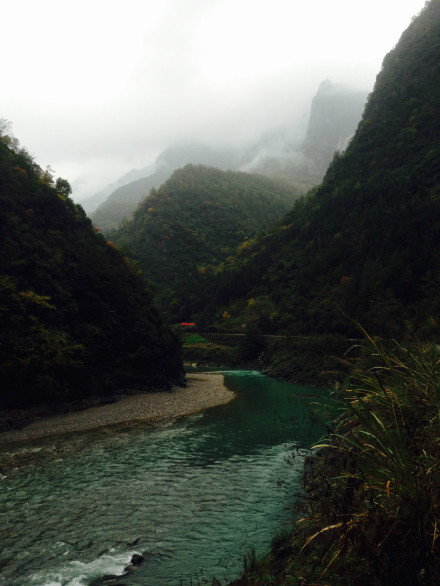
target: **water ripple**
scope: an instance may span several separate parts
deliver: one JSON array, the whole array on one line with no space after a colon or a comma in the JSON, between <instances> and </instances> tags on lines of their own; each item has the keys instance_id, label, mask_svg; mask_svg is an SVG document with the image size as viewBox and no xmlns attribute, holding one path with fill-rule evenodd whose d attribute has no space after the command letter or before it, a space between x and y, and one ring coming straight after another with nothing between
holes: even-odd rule
<instances>
[{"instance_id":1,"label":"water ripple","mask_svg":"<svg viewBox=\"0 0 440 586\"><path fill-rule=\"evenodd\" d=\"M239 575L244 554L253 547L262 552L268 547L272 536L288 516L288 509L300 487L303 449L293 451L293 446L305 445L304 438L310 435L310 424L303 419L308 401L293 399L293 385L287 387L255 373L234 373L232 383L239 397L231 403L198 415L154 427L140 426L115 433L95 432L67 439L50 453L63 452L63 458L43 460L38 466L28 466L11 472L2 480L0 498L0 586L86 586L92 579L107 574L121 574L135 552L144 554L147 560L129 579L121 578L120 584L195 585L213 577L225 581ZM303 423L292 424L291 415Z\"/></svg>"}]
</instances>

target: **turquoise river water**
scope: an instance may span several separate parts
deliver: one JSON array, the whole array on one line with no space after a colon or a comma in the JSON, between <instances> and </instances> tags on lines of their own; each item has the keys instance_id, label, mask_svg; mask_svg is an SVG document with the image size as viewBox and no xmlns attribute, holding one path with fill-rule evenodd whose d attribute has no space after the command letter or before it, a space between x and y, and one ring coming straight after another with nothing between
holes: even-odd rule
<instances>
[{"instance_id":1,"label":"turquoise river water","mask_svg":"<svg viewBox=\"0 0 440 586\"><path fill-rule=\"evenodd\" d=\"M121 575L134 553L143 554L146 559L136 572L118 579L117 583L138 586L186 586L212 583L214 576L222 585L240 576L245 555L254 549L258 555L269 549L272 538L294 514L291 507L301 490L304 453L323 431L311 422L310 406L322 391L271 379L254 371L225 372L226 385L238 395L232 402L195 415L156 425L137 425L48 439L12 448L35 456L35 462L6 472L0 479L0 586L86 586L108 574Z\"/></svg>"}]
</instances>

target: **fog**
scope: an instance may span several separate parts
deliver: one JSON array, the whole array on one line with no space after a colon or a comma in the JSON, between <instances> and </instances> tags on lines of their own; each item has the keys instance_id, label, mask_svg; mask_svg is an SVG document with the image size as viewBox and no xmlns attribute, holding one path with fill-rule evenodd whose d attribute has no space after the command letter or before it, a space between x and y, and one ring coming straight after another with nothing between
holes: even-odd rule
<instances>
[{"instance_id":1,"label":"fog","mask_svg":"<svg viewBox=\"0 0 440 586\"><path fill-rule=\"evenodd\" d=\"M70 180L76 201L90 196L131 169L149 165L168 144L185 140L237 145L253 142L268 129L282 127L298 141L305 131L312 98L324 79L371 92L385 54L392 49L411 20L424 6L424 0L371 0L367 3L354 0L162 0L89 1L23 0L2 6L0 117L11 121L14 134L42 168L50 164L56 175Z\"/></svg>"}]
</instances>

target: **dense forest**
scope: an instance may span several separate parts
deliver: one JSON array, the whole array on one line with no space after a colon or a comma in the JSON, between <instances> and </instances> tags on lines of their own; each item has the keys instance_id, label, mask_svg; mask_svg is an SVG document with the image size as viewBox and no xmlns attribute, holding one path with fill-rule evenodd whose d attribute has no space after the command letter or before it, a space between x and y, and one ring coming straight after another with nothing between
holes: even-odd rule
<instances>
[{"instance_id":1,"label":"dense forest","mask_svg":"<svg viewBox=\"0 0 440 586\"><path fill-rule=\"evenodd\" d=\"M438 180L440 171L438 26L421 15L403 35L398 45L386 57L356 133L343 153L336 153L320 186L298 198L285 216L271 229L269 225L282 210L286 198L267 199L267 194L287 194L263 178L192 167L181 170L143 202L131 222L127 222L113 237L138 260L146 277L157 284L159 298L165 302L170 320L191 319L204 328L233 330L251 323L263 333L303 335L332 333L352 336L356 334L353 323L360 322L368 331L387 336L401 336L412 330L422 337L436 333L440 309L437 291L440 277L438 248L440 211ZM239 181L247 181L246 187L239 187ZM326 117L320 106L318 114ZM328 94L326 85L321 93Z\"/></svg>"},{"instance_id":2,"label":"dense forest","mask_svg":"<svg viewBox=\"0 0 440 586\"><path fill-rule=\"evenodd\" d=\"M440 310L438 292L440 260L438 248L440 223L439 177L440 171L440 81L438 5L435 1L411 25L395 48L386 57L356 133L343 154L336 153L321 185L296 201L292 209L274 229L229 258L227 263L219 263L207 268L208 277L203 287L197 286L199 305L193 307L193 317L221 328L236 328L251 313L264 332L297 334L338 333L353 335L352 322L361 322L368 331L387 336L401 336L410 329L421 336L436 334Z\"/></svg>"},{"instance_id":3,"label":"dense forest","mask_svg":"<svg viewBox=\"0 0 440 586\"><path fill-rule=\"evenodd\" d=\"M10 134L4 124L0 141L0 317L2 326L0 332L0 407L25 407L42 402L71 401L90 395L104 395L125 387L154 390L183 382L183 370L179 345L152 304L151 295L138 273L138 269L93 227L81 207L70 200L70 183L60 178L55 180L50 169L42 170Z\"/></svg>"},{"instance_id":4,"label":"dense forest","mask_svg":"<svg viewBox=\"0 0 440 586\"><path fill-rule=\"evenodd\" d=\"M228 263L228 257L251 246L254 238L268 230L289 210L300 194L290 183L261 176L231 171L225 171L201 165L188 165L174 173L158 190L152 190L150 194L137 208L132 221L123 223L110 237L126 251L130 251L139 264L145 277L157 284L157 299L171 321L187 320L194 312L206 292L206 284L212 274L210 268L213 264Z\"/></svg>"}]
</instances>

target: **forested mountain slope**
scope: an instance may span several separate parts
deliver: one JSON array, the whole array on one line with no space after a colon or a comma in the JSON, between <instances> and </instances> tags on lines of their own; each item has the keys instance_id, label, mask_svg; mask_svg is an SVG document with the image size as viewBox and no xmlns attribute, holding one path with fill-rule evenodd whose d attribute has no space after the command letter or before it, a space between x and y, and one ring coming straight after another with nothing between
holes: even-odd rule
<instances>
[{"instance_id":1,"label":"forested mountain slope","mask_svg":"<svg viewBox=\"0 0 440 586\"><path fill-rule=\"evenodd\" d=\"M154 166L148 165L139 169L132 169L112 183L108 185L98 192L88 198L81 200L81 205L89 217L102 204L118 189L128 184L139 180L150 175L154 172Z\"/></svg>"},{"instance_id":2,"label":"forested mountain slope","mask_svg":"<svg viewBox=\"0 0 440 586\"><path fill-rule=\"evenodd\" d=\"M408 326L425 335L437 331L440 317L440 251L440 1L433 0L402 35L398 44L386 57L358 129L344 154L335 156L321 185L316 191L301 199L272 234L261 239L252 249L231 261L210 285L208 297L215 302L211 316L220 323L224 310L241 322L249 299L264 299L260 316L269 330L296 333L325 332L350 332L349 319L359 320L368 330L385 335L400 335Z\"/></svg>"},{"instance_id":3,"label":"forested mountain slope","mask_svg":"<svg viewBox=\"0 0 440 586\"><path fill-rule=\"evenodd\" d=\"M157 158L154 165L154 170L147 173L147 168L144 169L145 175L135 180L128 182L112 191L108 197L90 216L95 226L99 227L103 232L107 233L118 228L119 224L125 219L130 220L138 204L149 195L152 188L159 188L171 175L174 171L188 164L202 164L216 167L225 170L237 167L238 159L238 153L233 149L228 149L219 147L215 148L206 144L198 143L183 142L169 145Z\"/></svg>"},{"instance_id":4,"label":"forested mountain slope","mask_svg":"<svg viewBox=\"0 0 440 586\"><path fill-rule=\"evenodd\" d=\"M119 224L125 219L130 219L139 202L148 195L152 188L160 186L170 175L170 171L166 168L163 168L150 175L131 182L118 188L112 192L110 196L91 214L91 218L95 226L99 227L106 234L118 228Z\"/></svg>"},{"instance_id":5,"label":"forested mountain slope","mask_svg":"<svg viewBox=\"0 0 440 586\"><path fill-rule=\"evenodd\" d=\"M326 80L320 86L312 102L308 127L305 139L302 132L294 128L279 128L266 130L258 141L247 147L230 147L200 143L182 142L170 145L157 158L153 167L131 172L118 180L119 186L109 191L105 190L82 203L96 226L106 233L117 228L123 218L130 220L138 204L147 197L153 187L158 188L171 176L172 172L188 164L206 165L225 170L245 171L290 180L295 188L303 193L321 181L335 151L343 149L359 123L366 98L366 92L343 87ZM103 193L107 193L105 201L100 201L100 206L89 213L88 206L101 197ZM128 181L130 174L137 178Z\"/></svg>"},{"instance_id":6,"label":"forested mountain slope","mask_svg":"<svg viewBox=\"0 0 440 586\"><path fill-rule=\"evenodd\" d=\"M69 197L70 187L66 180L59 179L55 182L49 171L42 171L25 150L20 148L16 140L3 133L0 141L0 407L27 406L43 401L48 402L77 399L88 395L109 393L120 387L152 389L182 381L183 373L179 346L152 305L150 293L146 290L136 268L109 242L96 232L80 206L74 204Z\"/></svg>"},{"instance_id":7,"label":"forested mountain slope","mask_svg":"<svg viewBox=\"0 0 440 586\"><path fill-rule=\"evenodd\" d=\"M113 237L115 242L131 252L138 261L145 276L158 285L158 294L172 319L185 319L192 310L192 305L200 295L199 286L206 277L207 265L224 261L240 244L243 251L258 233L266 231L291 208L299 194L290 185L261 176L229 171L225 172L211 167L189 165L174 173L160 189L154 190L135 212L133 220L122 227Z\"/></svg>"}]
</instances>

